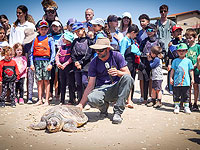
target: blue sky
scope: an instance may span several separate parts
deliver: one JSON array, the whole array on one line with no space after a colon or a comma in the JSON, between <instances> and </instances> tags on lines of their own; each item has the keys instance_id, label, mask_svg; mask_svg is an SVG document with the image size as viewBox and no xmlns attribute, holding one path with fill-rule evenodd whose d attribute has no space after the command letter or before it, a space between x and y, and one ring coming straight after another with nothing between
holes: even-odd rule
<instances>
[{"instance_id":1,"label":"blue sky","mask_svg":"<svg viewBox=\"0 0 200 150\"><path fill-rule=\"evenodd\" d=\"M92 8L95 13L95 18L100 17L106 19L108 15L113 14L118 15L116 16L121 16L123 12L127 11L131 13L132 17L133 23L139 25L138 18L140 14L146 13L151 17L155 17L160 16L159 11L159 6L166 3L169 7L169 15L172 14L177 13L194 10L199 10L200 6L200 0L55 0L58 6L58 14L60 19L63 24L65 24L69 18L74 17L79 21L85 21L84 14L86 8ZM12 24L16 19L16 10L17 6L22 4L27 6L29 10L29 14L33 15L35 22L42 18L43 14L44 14L41 3L42 0L1 0L0 14L6 14Z\"/></svg>"}]
</instances>

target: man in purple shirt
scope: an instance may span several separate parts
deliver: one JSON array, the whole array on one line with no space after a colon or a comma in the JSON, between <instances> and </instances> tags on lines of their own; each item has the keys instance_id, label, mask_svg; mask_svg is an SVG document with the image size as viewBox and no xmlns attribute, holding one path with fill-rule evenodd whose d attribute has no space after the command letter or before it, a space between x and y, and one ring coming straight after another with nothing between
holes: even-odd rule
<instances>
[{"instance_id":1,"label":"man in purple shirt","mask_svg":"<svg viewBox=\"0 0 200 150\"><path fill-rule=\"evenodd\" d=\"M89 47L96 50L97 56L91 61L88 72L89 80L88 84L85 90L82 98L78 106L82 109L85 105L87 100L91 106L96 107L100 110L100 117L107 117L108 113L107 110L109 106L109 102L115 102L114 109L113 107L114 114L112 122L114 124L118 124L122 122L121 114L122 114L125 108L125 103L133 86L134 81L131 76L125 60L122 55L118 52L112 51L113 47L110 46L110 42L108 38L102 37L98 38L95 44Z\"/></svg>"}]
</instances>

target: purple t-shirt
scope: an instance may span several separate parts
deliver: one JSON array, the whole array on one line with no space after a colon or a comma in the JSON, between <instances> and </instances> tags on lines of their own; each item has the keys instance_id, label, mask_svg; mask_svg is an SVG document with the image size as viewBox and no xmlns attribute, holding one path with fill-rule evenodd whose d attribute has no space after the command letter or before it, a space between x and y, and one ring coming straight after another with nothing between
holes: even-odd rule
<instances>
[{"instance_id":1,"label":"purple t-shirt","mask_svg":"<svg viewBox=\"0 0 200 150\"><path fill-rule=\"evenodd\" d=\"M122 55L118 52L114 51L110 51L110 57L105 62L99 59L97 55L92 61L91 61L88 72L88 76L91 77L96 77L96 86L100 86L106 84L110 84L112 83L107 70L105 66L105 63L108 62L110 66L111 67L115 67L119 70L124 67L127 66L127 63ZM119 81L120 78L117 76L112 76L112 80L115 82Z\"/></svg>"}]
</instances>

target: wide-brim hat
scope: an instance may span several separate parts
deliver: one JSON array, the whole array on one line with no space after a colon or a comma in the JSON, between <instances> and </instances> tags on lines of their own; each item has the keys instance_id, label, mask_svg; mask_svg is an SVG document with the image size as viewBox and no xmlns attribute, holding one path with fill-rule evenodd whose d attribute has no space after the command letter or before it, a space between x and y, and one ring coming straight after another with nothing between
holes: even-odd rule
<instances>
[{"instance_id":1,"label":"wide-brim hat","mask_svg":"<svg viewBox=\"0 0 200 150\"><path fill-rule=\"evenodd\" d=\"M90 48L95 49L101 49L108 48L108 47L112 49L115 49L111 46L110 45L110 40L108 38L104 37L99 37L94 45L91 45Z\"/></svg>"},{"instance_id":2,"label":"wide-brim hat","mask_svg":"<svg viewBox=\"0 0 200 150\"><path fill-rule=\"evenodd\" d=\"M36 33L33 28L26 28L24 31L25 37L23 41L23 44L26 44L32 42L37 35L37 31Z\"/></svg>"}]
</instances>

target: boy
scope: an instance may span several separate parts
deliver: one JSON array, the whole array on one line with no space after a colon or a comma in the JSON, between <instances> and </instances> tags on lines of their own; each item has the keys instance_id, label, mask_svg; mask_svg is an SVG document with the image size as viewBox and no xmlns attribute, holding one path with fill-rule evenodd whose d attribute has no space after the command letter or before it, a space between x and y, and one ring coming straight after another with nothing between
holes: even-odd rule
<instances>
[{"instance_id":1,"label":"boy","mask_svg":"<svg viewBox=\"0 0 200 150\"><path fill-rule=\"evenodd\" d=\"M38 85L38 96L39 100L36 104L36 105L40 105L43 104L42 98L42 93L43 83L44 83L46 91L45 104L44 102L45 105L49 105L49 99L50 85L49 81L51 77L51 71L53 63L55 59L55 46L54 41L51 37L47 37L47 34L49 27L48 23L45 21L43 20L39 22L39 27L38 32L39 30L40 35L35 38L32 45L30 59L30 64L31 64L30 68L33 70L35 70L36 78Z\"/></svg>"},{"instance_id":2,"label":"boy","mask_svg":"<svg viewBox=\"0 0 200 150\"><path fill-rule=\"evenodd\" d=\"M180 101L183 102L184 106L184 112L188 114L192 113L191 112L189 107L190 89L190 84L191 86L194 82L193 70L194 68L191 60L185 57L188 51L188 48L186 44L184 43L182 43L177 46L177 52L179 56L179 58L177 58L173 61L172 65L171 69L172 68L170 76L170 84L174 85L173 86L173 96L175 105L174 112L176 114L178 114L180 110ZM191 77L191 81L190 83L190 79Z\"/></svg>"},{"instance_id":3,"label":"boy","mask_svg":"<svg viewBox=\"0 0 200 150\"><path fill-rule=\"evenodd\" d=\"M196 37L197 39L197 34L194 29L187 29L185 34L187 43L189 47L188 52L186 56L187 58L191 60L193 65L194 65L194 86L193 84L194 90L194 104L192 105L191 100L191 91L190 94L190 106L192 106L191 108L193 111L198 111L199 109L197 104L199 93L198 84L200 84L200 71L197 67L197 58L200 57L200 45L196 44L195 43Z\"/></svg>"},{"instance_id":4,"label":"boy","mask_svg":"<svg viewBox=\"0 0 200 150\"><path fill-rule=\"evenodd\" d=\"M154 108L157 108L161 107L162 89L163 74L162 71L162 60L160 59L162 51L161 47L157 46L155 46L151 48L150 56L147 58L150 62L150 66L152 70L152 98L151 102L146 105L149 107L154 106ZM157 101L156 99L157 97Z\"/></svg>"},{"instance_id":5,"label":"boy","mask_svg":"<svg viewBox=\"0 0 200 150\"><path fill-rule=\"evenodd\" d=\"M177 45L181 43L186 43L185 39L182 38L182 33L183 29L180 27L182 26L176 25L174 26L173 26L172 30L172 34L173 38L170 42L168 46L169 46L168 54L168 58L169 58L167 63L168 69L168 79L167 86L164 88L171 94L173 94L173 87L170 83L170 78L169 80L171 70L171 66L172 62L175 58L178 58L178 53L177 55L176 49Z\"/></svg>"}]
</instances>

